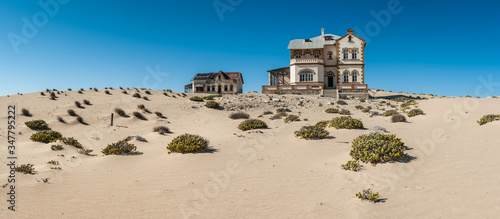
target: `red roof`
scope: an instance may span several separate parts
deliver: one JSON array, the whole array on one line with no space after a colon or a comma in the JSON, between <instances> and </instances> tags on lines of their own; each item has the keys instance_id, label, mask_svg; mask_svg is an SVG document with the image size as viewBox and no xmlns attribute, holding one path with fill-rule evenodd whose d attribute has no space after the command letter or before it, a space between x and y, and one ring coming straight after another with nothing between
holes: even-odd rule
<instances>
[{"instance_id":1,"label":"red roof","mask_svg":"<svg viewBox=\"0 0 500 219\"><path fill-rule=\"evenodd\" d=\"M239 72L224 72L220 71L217 73L222 73L225 77L227 79L231 79L236 80L240 78L241 76L242 84L244 84L242 74Z\"/></svg>"}]
</instances>

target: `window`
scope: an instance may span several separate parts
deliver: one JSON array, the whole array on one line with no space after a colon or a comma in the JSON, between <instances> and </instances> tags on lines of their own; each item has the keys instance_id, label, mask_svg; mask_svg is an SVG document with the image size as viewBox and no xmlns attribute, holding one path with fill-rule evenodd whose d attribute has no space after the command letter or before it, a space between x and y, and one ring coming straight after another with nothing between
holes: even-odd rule
<instances>
[{"instance_id":1,"label":"window","mask_svg":"<svg viewBox=\"0 0 500 219\"><path fill-rule=\"evenodd\" d=\"M224 87L224 91L228 91L228 86L226 84Z\"/></svg>"},{"instance_id":2,"label":"window","mask_svg":"<svg viewBox=\"0 0 500 219\"><path fill-rule=\"evenodd\" d=\"M233 85L230 85L230 91L233 91Z\"/></svg>"},{"instance_id":3,"label":"window","mask_svg":"<svg viewBox=\"0 0 500 219\"><path fill-rule=\"evenodd\" d=\"M221 80L221 75L218 75L218 79Z\"/></svg>"},{"instance_id":4,"label":"window","mask_svg":"<svg viewBox=\"0 0 500 219\"><path fill-rule=\"evenodd\" d=\"M207 87L207 92L211 91L210 90L210 86Z\"/></svg>"},{"instance_id":5,"label":"window","mask_svg":"<svg viewBox=\"0 0 500 219\"><path fill-rule=\"evenodd\" d=\"M305 70L300 73L300 82L313 81L313 72L308 70Z\"/></svg>"},{"instance_id":6,"label":"window","mask_svg":"<svg viewBox=\"0 0 500 219\"><path fill-rule=\"evenodd\" d=\"M212 87L212 91L216 91L215 86L214 84Z\"/></svg>"},{"instance_id":7,"label":"window","mask_svg":"<svg viewBox=\"0 0 500 219\"><path fill-rule=\"evenodd\" d=\"M320 51L314 51L314 56L315 58L319 58L320 56Z\"/></svg>"},{"instance_id":8,"label":"window","mask_svg":"<svg viewBox=\"0 0 500 219\"><path fill-rule=\"evenodd\" d=\"M296 51L295 54L295 58L301 58L301 51Z\"/></svg>"},{"instance_id":9,"label":"window","mask_svg":"<svg viewBox=\"0 0 500 219\"><path fill-rule=\"evenodd\" d=\"M331 59L332 59L333 53L331 52L328 53L328 58Z\"/></svg>"},{"instance_id":10,"label":"window","mask_svg":"<svg viewBox=\"0 0 500 219\"><path fill-rule=\"evenodd\" d=\"M357 82L358 80L357 79L358 73L357 72L353 72L352 80L353 82Z\"/></svg>"},{"instance_id":11,"label":"window","mask_svg":"<svg viewBox=\"0 0 500 219\"><path fill-rule=\"evenodd\" d=\"M348 72L344 72L343 75L344 80L342 81L346 82L349 82L349 79Z\"/></svg>"},{"instance_id":12,"label":"window","mask_svg":"<svg viewBox=\"0 0 500 219\"><path fill-rule=\"evenodd\" d=\"M349 38L349 42L353 41L352 40L352 36L347 37Z\"/></svg>"},{"instance_id":13,"label":"window","mask_svg":"<svg viewBox=\"0 0 500 219\"><path fill-rule=\"evenodd\" d=\"M344 49L343 51L344 59L348 59L349 50L348 49Z\"/></svg>"},{"instance_id":14,"label":"window","mask_svg":"<svg viewBox=\"0 0 500 219\"><path fill-rule=\"evenodd\" d=\"M352 49L352 59L357 59L357 49Z\"/></svg>"}]
</instances>

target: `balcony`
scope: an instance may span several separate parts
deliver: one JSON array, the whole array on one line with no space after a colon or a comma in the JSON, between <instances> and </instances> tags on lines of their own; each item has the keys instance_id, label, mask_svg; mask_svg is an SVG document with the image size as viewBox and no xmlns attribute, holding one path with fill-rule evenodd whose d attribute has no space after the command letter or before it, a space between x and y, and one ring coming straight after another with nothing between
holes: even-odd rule
<instances>
[{"instance_id":1,"label":"balcony","mask_svg":"<svg viewBox=\"0 0 500 219\"><path fill-rule=\"evenodd\" d=\"M291 59L290 63L291 65L298 64L324 64L324 60L321 58L293 58L295 59Z\"/></svg>"},{"instance_id":2,"label":"balcony","mask_svg":"<svg viewBox=\"0 0 500 219\"><path fill-rule=\"evenodd\" d=\"M263 93L270 92L289 91L319 91L323 90L323 83L309 83L311 84L289 85L268 85L262 86L262 91Z\"/></svg>"}]
</instances>

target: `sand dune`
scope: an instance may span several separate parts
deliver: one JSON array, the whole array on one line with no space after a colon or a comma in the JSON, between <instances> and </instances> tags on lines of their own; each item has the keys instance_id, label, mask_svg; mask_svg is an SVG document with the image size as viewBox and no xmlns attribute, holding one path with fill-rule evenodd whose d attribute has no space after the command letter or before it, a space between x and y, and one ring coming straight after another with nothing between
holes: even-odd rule
<instances>
[{"instance_id":1,"label":"sand dune","mask_svg":"<svg viewBox=\"0 0 500 219\"><path fill-rule=\"evenodd\" d=\"M7 183L7 104L15 103L18 109L27 108L33 117L18 116L18 164L32 163L37 171L35 175L17 174L17 199L16 212L7 211L6 195L1 195L0 210L1 218L108 218L113 217L136 218L180 218L188 215L193 218L365 218L369 217L400 218L498 218L500 210L500 171L499 146L500 120L480 126L476 121L486 114L500 114L500 98L442 98L419 95L418 106L426 114L408 118L407 123L392 123L389 117L373 116L355 109L356 105L373 106L373 112L394 109L387 105L376 107L383 100L400 108L401 102L387 99L375 99L364 102L357 100L346 100L348 106L338 106L353 112L352 117L362 120L367 129L353 130L328 128L331 138L319 140L306 140L295 137L294 132L304 126L341 116L324 112L335 99L312 96L272 95L272 99L279 98L280 102L270 101L266 95L253 93L215 98L226 110L209 109L187 97L174 93L164 96L162 91L151 91L152 96L140 91L149 101L132 97L133 89L126 94L115 88L108 93L85 90L82 95L75 91L63 91L55 101L36 93L0 97L0 139L2 147L0 154L0 184ZM339 166L350 160L351 141L375 126L381 126L402 139L412 160L373 165L365 164L360 172L345 171ZM73 137L98 156L81 155L75 148L67 146L61 151L52 151L49 145L29 140L34 131L25 126L24 122L36 119L44 119L51 129L61 132L65 137ZM291 114L300 115L301 121L286 123L282 120L270 120L271 114L260 117L270 127L259 132L241 131L237 127L241 120L229 119L230 109L247 112L254 119L267 110L275 112L276 106L285 106L292 110ZM168 153L166 147L173 138L184 133L198 134L209 139L212 152L189 154ZM145 138L147 142L132 140L141 154L126 156L102 156L101 149L128 136L138 136ZM379 192L383 202L374 203L357 199L354 194L367 188ZM131 116L139 104L144 104L153 114L143 113L147 120L141 120ZM110 126L111 114L116 107L123 109L130 117L126 118L115 115L114 126ZM173 132L162 135L153 132L153 126L165 125ZM407 94L371 91L371 95L380 98ZM85 120L86 125L80 123L66 112L71 108ZM49 159L58 161L62 170L50 169ZM93 104L77 108L73 102L88 100ZM37 182L43 178L50 178L49 183ZM161 112L166 118L158 118L155 111ZM0 193L6 194L8 189L0 187ZM67 123L58 122L58 115Z\"/></svg>"}]
</instances>

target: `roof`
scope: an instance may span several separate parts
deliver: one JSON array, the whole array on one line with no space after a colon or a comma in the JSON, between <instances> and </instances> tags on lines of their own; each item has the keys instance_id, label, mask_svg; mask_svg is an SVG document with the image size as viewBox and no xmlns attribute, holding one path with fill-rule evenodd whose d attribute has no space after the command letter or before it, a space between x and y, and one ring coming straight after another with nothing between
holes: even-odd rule
<instances>
[{"instance_id":1,"label":"roof","mask_svg":"<svg viewBox=\"0 0 500 219\"><path fill-rule=\"evenodd\" d=\"M281 72L285 71L286 72L290 72L290 67L288 67L290 66L286 67L270 70L266 72Z\"/></svg>"},{"instance_id":2,"label":"roof","mask_svg":"<svg viewBox=\"0 0 500 219\"><path fill-rule=\"evenodd\" d=\"M342 37L330 34L326 34L322 36L318 36L310 39L298 39L290 41L288 48L289 49L315 49L324 48L325 42L324 38L327 37L332 37L332 40L336 40Z\"/></svg>"},{"instance_id":3,"label":"roof","mask_svg":"<svg viewBox=\"0 0 500 219\"><path fill-rule=\"evenodd\" d=\"M244 84L242 73L238 72L224 72L220 71L216 73L199 73L194 76L192 80L214 80L219 73L221 73L225 79L232 80L238 80L241 76L242 84Z\"/></svg>"}]
</instances>

